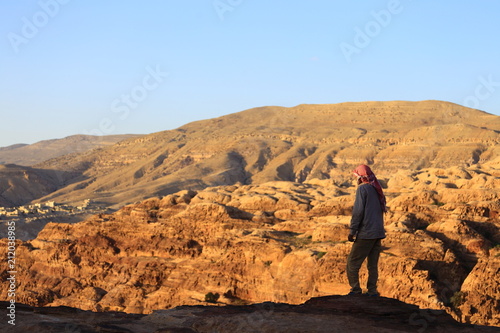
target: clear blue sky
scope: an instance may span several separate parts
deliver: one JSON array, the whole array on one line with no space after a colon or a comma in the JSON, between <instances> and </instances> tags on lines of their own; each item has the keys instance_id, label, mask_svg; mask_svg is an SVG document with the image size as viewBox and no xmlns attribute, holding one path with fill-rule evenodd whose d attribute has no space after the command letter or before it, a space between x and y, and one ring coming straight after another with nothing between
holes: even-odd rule
<instances>
[{"instance_id":1,"label":"clear blue sky","mask_svg":"<svg viewBox=\"0 0 500 333\"><path fill-rule=\"evenodd\" d=\"M58 138L80 133L101 134L147 133L176 128L191 121L210 118L264 105L294 106L305 103L336 103L350 101L439 99L473 107L500 115L500 1L494 0L399 0L342 1L326 0L111 0L107 1L87 0L5 0L0 2L0 113L1 117L0 146Z\"/></svg>"}]
</instances>

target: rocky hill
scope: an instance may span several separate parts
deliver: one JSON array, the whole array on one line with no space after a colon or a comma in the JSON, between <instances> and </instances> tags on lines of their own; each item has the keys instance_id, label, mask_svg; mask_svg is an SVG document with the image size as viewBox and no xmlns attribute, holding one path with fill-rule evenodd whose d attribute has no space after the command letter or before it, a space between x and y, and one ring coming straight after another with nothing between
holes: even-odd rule
<instances>
[{"instance_id":1,"label":"rocky hill","mask_svg":"<svg viewBox=\"0 0 500 333\"><path fill-rule=\"evenodd\" d=\"M41 231L36 239L18 243L16 253L17 302L36 306L69 306L92 311L120 311L130 313L145 314L182 305L204 305L209 293L220 295L219 304L233 305L266 302L300 304L312 298L347 293L348 287L345 271L346 258L351 246L346 240L355 187L348 183L337 185L331 180L310 180L303 183L280 181L251 185L214 186L198 191L187 190L125 206L113 214L100 214L78 224L50 223ZM425 168L417 171L401 170L392 174L386 181L389 211L385 219L387 233L381 258L379 291L384 296L427 309L444 311L463 323L500 326L500 285L498 279L500 268L500 168L494 162L482 166L439 168ZM8 300L7 260L0 261L0 300ZM366 281L366 271L362 268L362 281ZM2 240L0 248L7 248L6 240Z\"/></svg>"},{"instance_id":2,"label":"rocky hill","mask_svg":"<svg viewBox=\"0 0 500 333\"><path fill-rule=\"evenodd\" d=\"M76 135L60 139L48 140L29 145L21 144L0 148L0 207L11 207L20 206L47 195L67 185L80 174L73 172L68 172L62 169L45 169L35 168L30 166L52 158L64 155L69 159L80 153L100 147L110 146L122 140L133 137L138 135L119 135L98 137L85 135Z\"/></svg>"},{"instance_id":3,"label":"rocky hill","mask_svg":"<svg viewBox=\"0 0 500 333\"><path fill-rule=\"evenodd\" d=\"M161 132L120 142L115 145L72 156L64 156L37 165L38 168L67 171L75 175L67 186L41 199L65 202L89 198L117 207L156 195L165 195L184 189L199 190L209 186L240 184L258 184L263 182L280 180L302 182L313 179L331 179L340 185L346 180L354 166L361 163L371 164L383 178L401 170L417 170L428 167L468 166L493 161L498 158L498 145L500 138L500 117L450 103L437 101L409 102L384 102L345 103L330 105L300 105L292 108L278 107L265 107L252 109L218 118L191 123L174 130Z\"/></svg>"},{"instance_id":4,"label":"rocky hill","mask_svg":"<svg viewBox=\"0 0 500 333\"><path fill-rule=\"evenodd\" d=\"M268 302L259 304L234 306L184 306L169 310L160 310L148 315L129 314L117 312L96 313L67 307L37 308L18 305L17 310L18 316L22 318L8 331L14 333L37 332L41 333L64 332L81 332L96 333L100 332L141 333L251 333L255 332L270 333L326 333L345 332L349 333L370 332L398 333L405 332L421 332L438 333L443 332L476 333L498 332L497 328L459 324L443 311L423 309L388 298L372 298L360 296L327 296L329 297L314 298L301 305L291 305ZM0 305L3 309L9 305L0 301Z\"/></svg>"},{"instance_id":5,"label":"rocky hill","mask_svg":"<svg viewBox=\"0 0 500 333\"><path fill-rule=\"evenodd\" d=\"M66 172L25 167L11 164L0 165L0 206L5 207L12 207L19 206L46 195L55 191L64 185L65 181L75 176Z\"/></svg>"},{"instance_id":6,"label":"rocky hill","mask_svg":"<svg viewBox=\"0 0 500 333\"><path fill-rule=\"evenodd\" d=\"M96 148L108 146L131 137L137 137L137 135L117 135L101 136L79 135L75 135L60 139L46 140L31 144L18 144L6 147L0 147L0 164L14 164L24 166L31 166L42 162L46 160L64 155L84 152Z\"/></svg>"},{"instance_id":7,"label":"rocky hill","mask_svg":"<svg viewBox=\"0 0 500 333\"><path fill-rule=\"evenodd\" d=\"M0 152L6 152L4 151L14 150L20 148L24 146L27 146L27 144L16 144L12 145L4 147L0 147Z\"/></svg>"}]
</instances>

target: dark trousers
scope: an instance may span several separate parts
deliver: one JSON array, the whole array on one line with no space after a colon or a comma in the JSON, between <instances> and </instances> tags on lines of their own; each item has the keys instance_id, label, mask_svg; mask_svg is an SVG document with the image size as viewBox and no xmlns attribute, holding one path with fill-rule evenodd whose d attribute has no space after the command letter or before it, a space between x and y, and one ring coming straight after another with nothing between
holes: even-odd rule
<instances>
[{"instance_id":1,"label":"dark trousers","mask_svg":"<svg viewBox=\"0 0 500 333\"><path fill-rule=\"evenodd\" d=\"M367 258L368 277L367 288L369 293L377 293L378 267L378 262L381 250L381 239L357 239L353 244L351 251L347 259L347 273L349 284L351 288L351 292L362 292L359 281L359 271L363 262Z\"/></svg>"}]
</instances>

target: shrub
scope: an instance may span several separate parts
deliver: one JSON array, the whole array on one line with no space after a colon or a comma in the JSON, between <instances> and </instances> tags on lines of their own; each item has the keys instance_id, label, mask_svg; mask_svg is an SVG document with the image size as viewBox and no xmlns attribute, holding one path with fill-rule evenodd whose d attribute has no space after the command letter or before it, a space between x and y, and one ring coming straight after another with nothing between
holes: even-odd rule
<instances>
[{"instance_id":1,"label":"shrub","mask_svg":"<svg viewBox=\"0 0 500 333\"><path fill-rule=\"evenodd\" d=\"M316 252L316 257L318 260L322 258L327 252L318 252L317 254Z\"/></svg>"},{"instance_id":2,"label":"shrub","mask_svg":"<svg viewBox=\"0 0 500 333\"><path fill-rule=\"evenodd\" d=\"M214 293L210 292L205 295L205 301L209 303L217 303L218 300L220 296L219 293Z\"/></svg>"},{"instance_id":3,"label":"shrub","mask_svg":"<svg viewBox=\"0 0 500 333\"><path fill-rule=\"evenodd\" d=\"M465 295L463 292L459 291L458 291L454 293L454 295L450 298L450 302L452 306L454 309L458 309L465 301Z\"/></svg>"}]
</instances>

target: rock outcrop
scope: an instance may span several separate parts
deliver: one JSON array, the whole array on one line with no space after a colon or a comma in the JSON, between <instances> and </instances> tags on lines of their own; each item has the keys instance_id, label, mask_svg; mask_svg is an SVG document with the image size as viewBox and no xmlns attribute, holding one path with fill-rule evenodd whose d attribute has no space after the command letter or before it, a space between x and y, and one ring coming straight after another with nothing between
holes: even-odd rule
<instances>
[{"instance_id":1,"label":"rock outcrop","mask_svg":"<svg viewBox=\"0 0 500 333\"><path fill-rule=\"evenodd\" d=\"M14 333L37 332L41 333L58 332L92 332L177 333L207 333L211 332L226 333L242 332L288 333L381 332L387 333L406 332L426 332L433 333L444 332L477 333L498 332L497 328L459 324L443 311L423 309L390 298L374 298L362 296L330 296L311 299L300 306L268 302L259 304L236 306L183 306L168 310L160 310L148 315L129 314L118 312L96 313L66 307L34 308L18 304L16 325L8 330ZM2 309L8 305L4 302L0 302Z\"/></svg>"},{"instance_id":2,"label":"rock outcrop","mask_svg":"<svg viewBox=\"0 0 500 333\"><path fill-rule=\"evenodd\" d=\"M355 186L337 186L332 181L314 180L307 183L270 182L259 185L219 186L197 191L186 190L128 205L113 214L101 214L78 224L49 223L35 239L17 244L17 301L34 306L69 306L92 311L116 311L145 314L182 305L204 305L208 293L219 293L219 304L239 304L267 302L301 304L314 297L348 293L345 269L345 260L352 244L346 242ZM496 169L460 168L439 169L435 168L411 172L401 172L388 179L386 192L390 211L386 216L387 238L383 241L384 250L381 256L379 290L382 295L427 309L444 310L461 322L484 325L500 325L499 309L500 287L498 282L500 241L498 207L500 191L488 185L497 183ZM6 262L0 262L1 299L7 300ZM364 267L361 272L361 281L367 281ZM6 248L5 240L0 246Z\"/></svg>"}]
</instances>

